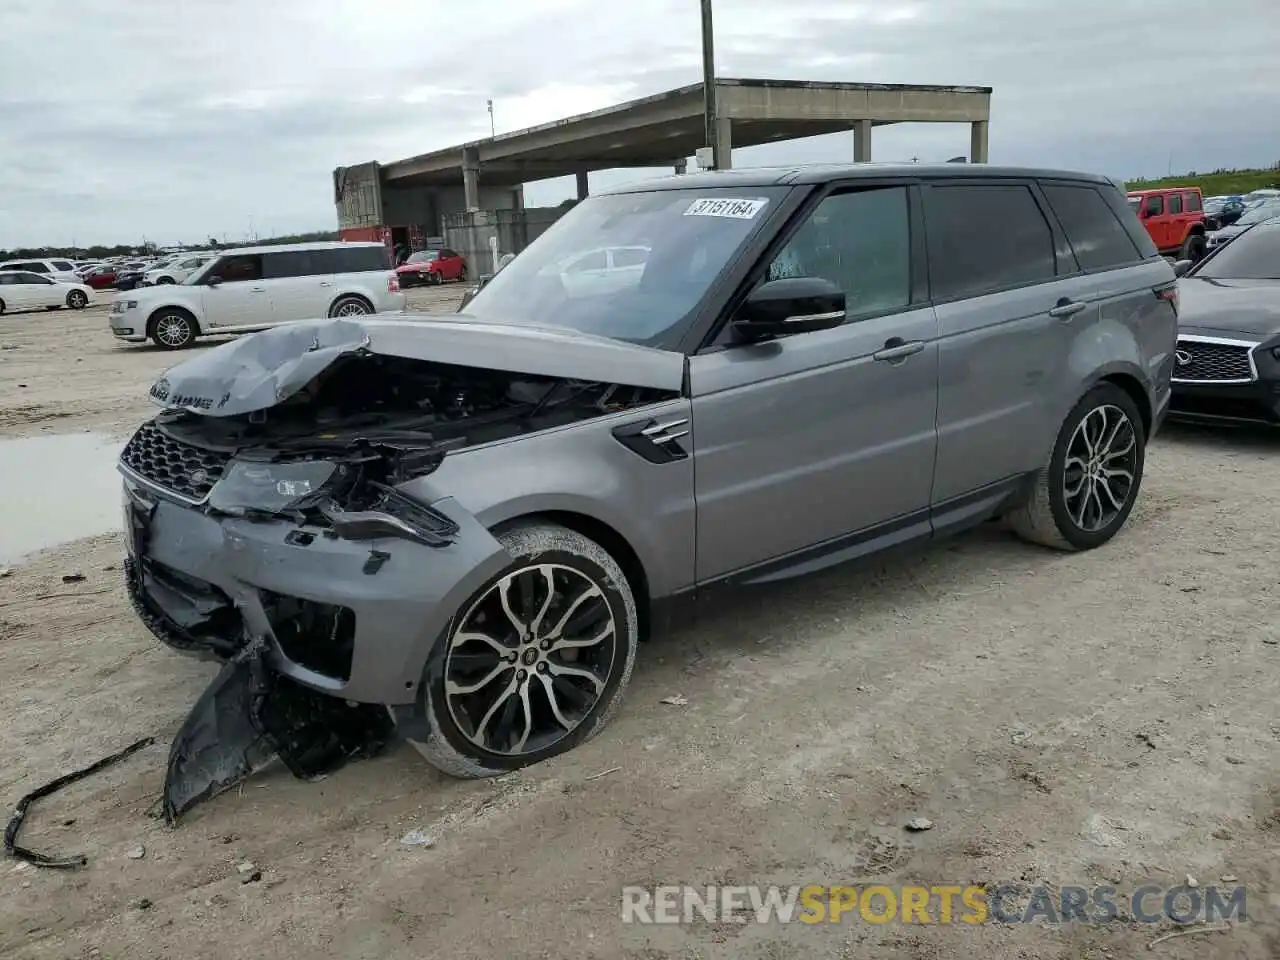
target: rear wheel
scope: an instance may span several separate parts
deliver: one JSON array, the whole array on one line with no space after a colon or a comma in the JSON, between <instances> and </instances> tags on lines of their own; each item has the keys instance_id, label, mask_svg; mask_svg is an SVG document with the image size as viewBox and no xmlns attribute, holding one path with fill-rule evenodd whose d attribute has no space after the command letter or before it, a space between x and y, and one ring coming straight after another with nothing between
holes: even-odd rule
<instances>
[{"instance_id":1,"label":"rear wheel","mask_svg":"<svg viewBox=\"0 0 1280 960\"><path fill-rule=\"evenodd\" d=\"M465 265L461 266L458 275L456 279L461 282L465 282L467 278L467 270Z\"/></svg>"},{"instance_id":2,"label":"rear wheel","mask_svg":"<svg viewBox=\"0 0 1280 960\"><path fill-rule=\"evenodd\" d=\"M1075 406L1062 425L1048 464L1039 472L1031 500L1008 516L1011 526L1023 538L1042 545L1069 551L1092 549L1109 541L1125 523L1136 502L1144 470L1146 437L1140 413L1130 395L1112 383L1100 383L1088 392Z\"/></svg>"},{"instance_id":3,"label":"rear wheel","mask_svg":"<svg viewBox=\"0 0 1280 960\"><path fill-rule=\"evenodd\" d=\"M162 276L156 279L156 285L177 284L174 278L167 276Z\"/></svg>"},{"instance_id":4,"label":"rear wheel","mask_svg":"<svg viewBox=\"0 0 1280 960\"><path fill-rule=\"evenodd\" d=\"M329 311L329 317L345 317L366 315L374 312L370 304L361 298L354 296L344 296L335 301Z\"/></svg>"},{"instance_id":5,"label":"rear wheel","mask_svg":"<svg viewBox=\"0 0 1280 960\"><path fill-rule=\"evenodd\" d=\"M581 534L555 524L535 523L513 527L496 536L514 559L510 565L480 588L467 602L436 643L425 666L410 741L429 762L448 775L466 778L493 776L564 753L601 731L617 708L633 667L638 642L638 619L633 593L618 563L604 548Z\"/></svg>"},{"instance_id":6,"label":"rear wheel","mask_svg":"<svg viewBox=\"0 0 1280 960\"><path fill-rule=\"evenodd\" d=\"M1198 261L1204 257L1206 252L1206 239L1203 234L1193 233L1185 239L1180 252L1180 259Z\"/></svg>"},{"instance_id":7,"label":"rear wheel","mask_svg":"<svg viewBox=\"0 0 1280 960\"><path fill-rule=\"evenodd\" d=\"M6 309L6 305L3 299L0 299L0 314L5 313Z\"/></svg>"},{"instance_id":8,"label":"rear wheel","mask_svg":"<svg viewBox=\"0 0 1280 960\"><path fill-rule=\"evenodd\" d=\"M171 307L155 314L149 324L151 338L156 345L164 349L175 350L190 346L197 334L197 325L194 317L189 312Z\"/></svg>"}]
</instances>

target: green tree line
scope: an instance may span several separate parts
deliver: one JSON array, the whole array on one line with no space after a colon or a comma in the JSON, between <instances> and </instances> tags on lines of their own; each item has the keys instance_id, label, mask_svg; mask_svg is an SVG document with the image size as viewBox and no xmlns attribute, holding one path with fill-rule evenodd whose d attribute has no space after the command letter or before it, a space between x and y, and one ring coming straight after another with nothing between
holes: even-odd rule
<instances>
[{"instance_id":1,"label":"green tree line","mask_svg":"<svg viewBox=\"0 0 1280 960\"><path fill-rule=\"evenodd\" d=\"M1268 169L1220 169L1205 173L1194 171L1178 175L1155 179L1135 179L1126 181L1126 188L1133 190L1152 189L1181 186L1199 186L1204 196L1242 195L1260 189L1280 188L1280 162Z\"/></svg>"}]
</instances>

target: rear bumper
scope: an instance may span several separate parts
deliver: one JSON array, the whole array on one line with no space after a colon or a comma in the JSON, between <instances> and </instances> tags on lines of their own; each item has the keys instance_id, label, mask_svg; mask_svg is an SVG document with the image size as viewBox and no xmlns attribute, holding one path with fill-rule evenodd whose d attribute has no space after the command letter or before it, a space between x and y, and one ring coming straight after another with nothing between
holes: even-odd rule
<instances>
[{"instance_id":1,"label":"rear bumper","mask_svg":"<svg viewBox=\"0 0 1280 960\"><path fill-rule=\"evenodd\" d=\"M344 540L290 521L262 522L215 516L200 507L174 502L127 473L124 482L125 533L129 547L127 587L136 612L153 633L172 648L223 661L257 639L265 640L267 660L276 671L311 689L355 702L402 705L414 701L427 654L454 615L471 594L509 562L509 556L485 528L449 498L431 505L458 523L459 533L451 544L439 548L393 538L359 542Z\"/></svg>"}]
</instances>

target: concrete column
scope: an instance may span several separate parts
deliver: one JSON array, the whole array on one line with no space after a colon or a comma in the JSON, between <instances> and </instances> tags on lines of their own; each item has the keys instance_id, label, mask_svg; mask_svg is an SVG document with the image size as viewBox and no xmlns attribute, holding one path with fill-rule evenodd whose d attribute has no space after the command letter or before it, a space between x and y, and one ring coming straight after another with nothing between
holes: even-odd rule
<instances>
[{"instance_id":1,"label":"concrete column","mask_svg":"<svg viewBox=\"0 0 1280 960\"><path fill-rule=\"evenodd\" d=\"M589 176L587 171L578 171L576 177L577 199L582 200L586 199L589 195Z\"/></svg>"},{"instance_id":2,"label":"concrete column","mask_svg":"<svg viewBox=\"0 0 1280 960\"><path fill-rule=\"evenodd\" d=\"M731 120L727 118L716 118L716 131L717 141L716 146L718 169L725 170L732 169L732 149Z\"/></svg>"},{"instance_id":3,"label":"concrete column","mask_svg":"<svg viewBox=\"0 0 1280 960\"><path fill-rule=\"evenodd\" d=\"M463 170L464 202L467 210L471 211L480 209L479 192L479 162L478 151L474 148L464 148L462 166Z\"/></svg>"},{"instance_id":4,"label":"concrete column","mask_svg":"<svg viewBox=\"0 0 1280 960\"><path fill-rule=\"evenodd\" d=\"M872 141L872 122L869 118L856 121L853 128L854 138L854 162L870 162L872 157L871 145Z\"/></svg>"},{"instance_id":5,"label":"concrete column","mask_svg":"<svg viewBox=\"0 0 1280 960\"><path fill-rule=\"evenodd\" d=\"M988 163L988 137L989 121L973 121L971 125L971 136L970 163Z\"/></svg>"},{"instance_id":6,"label":"concrete column","mask_svg":"<svg viewBox=\"0 0 1280 960\"><path fill-rule=\"evenodd\" d=\"M673 171L675 175L683 175L687 173L687 158L682 158L675 161L673 165Z\"/></svg>"}]
</instances>

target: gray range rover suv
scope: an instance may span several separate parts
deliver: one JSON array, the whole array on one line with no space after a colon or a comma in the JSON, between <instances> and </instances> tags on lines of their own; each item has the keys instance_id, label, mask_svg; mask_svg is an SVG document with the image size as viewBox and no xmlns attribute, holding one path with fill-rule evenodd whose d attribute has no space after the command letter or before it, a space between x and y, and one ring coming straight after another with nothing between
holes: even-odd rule
<instances>
[{"instance_id":1,"label":"gray range rover suv","mask_svg":"<svg viewBox=\"0 0 1280 960\"><path fill-rule=\"evenodd\" d=\"M619 703L644 633L664 627L670 602L716 584L775 581L1001 517L1022 537L1068 551L1101 546L1123 526L1139 494L1146 446L1169 404L1178 301L1173 267L1158 255L1114 181L1083 174L980 166L860 165L689 174L586 199L496 275L461 314L440 317L344 318L286 325L211 349L170 370L151 390L162 410L123 450L129 593L141 618L167 644L225 662L172 745L164 798L171 819L279 755L294 773L310 776L379 747L398 731L443 771L463 777L492 775L561 753L600 731Z\"/></svg>"}]
</instances>

